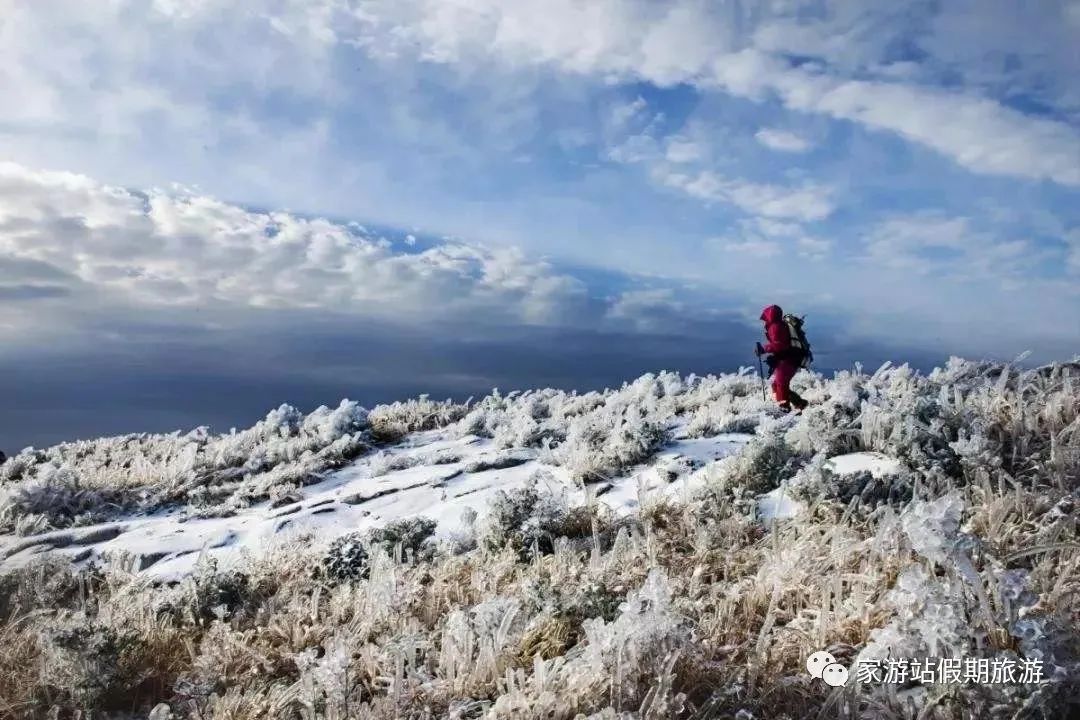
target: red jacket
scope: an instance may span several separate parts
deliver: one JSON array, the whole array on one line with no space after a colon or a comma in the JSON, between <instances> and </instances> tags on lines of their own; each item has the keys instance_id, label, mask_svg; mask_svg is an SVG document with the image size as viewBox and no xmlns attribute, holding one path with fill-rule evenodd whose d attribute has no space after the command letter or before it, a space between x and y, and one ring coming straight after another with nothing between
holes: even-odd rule
<instances>
[{"instance_id":1,"label":"red jacket","mask_svg":"<svg viewBox=\"0 0 1080 720\"><path fill-rule=\"evenodd\" d=\"M764 352L770 354L777 355L781 358L787 355L792 348L790 332L787 324L783 320L783 313L780 307L776 305L770 305L764 309L760 317L765 324L765 333L767 341L763 346Z\"/></svg>"}]
</instances>

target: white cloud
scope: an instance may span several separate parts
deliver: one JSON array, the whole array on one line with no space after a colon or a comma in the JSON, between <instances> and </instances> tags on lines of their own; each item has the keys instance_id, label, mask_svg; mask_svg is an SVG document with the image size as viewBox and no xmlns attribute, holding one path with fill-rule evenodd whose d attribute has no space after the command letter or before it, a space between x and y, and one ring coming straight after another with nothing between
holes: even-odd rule
<instances>
[{"instance_id":1,"label":"white cloud","mask_svg":"<svg viewBox=\"0 0 1080 720\"><path fill-rule=\"evenodd\" d=\"M759 26L748 26L737 12L723 13L704 3L689 0L664 6L633 0L613 0L603 3L579 3L568 0L504 3L491 0L446 3L441 0L404 0L369 6L361 41L368 47L392 47L398 52L411 48L430 61L463 63L495 60L513 65L550 65L568 73L643 80L663 85L686 81L704 89L719 88L736 95L759 99L774 93L791 110L818 113L894 133L939 152L973 172L1052 180L1066 185L1080 185L1080 137L1069 124L1023 114L985 96L908 83L849 79L820 68L793 67L780 52L787 47L776 38L795 37L791 25L783 32L766 29L777 20L764 8ZM880 38L860 36L860 55L843 55L845 33L856 33L861 17L857 12L832 45L817 43L818 34L811 28L802 42L816 54L852 65L869 61Z\"/></svg>"},{"instance_id":2,"label":"white cloud","mask_svg":"<svg viewBox=\"0 0 1080 720\"><path fill-rule=\"evenodd\" d=\"M755 138L763 145L771 149L783 152L800 153L805 152L811 148L811 143L803 137L784 130L767 128L763 128L755 134Z\"/></svg>"},{"instance_id":3,"label":"white cloud","mask_svg":"<svg viewBox=\"0 0 1080 720\"><path fill-rule=\"evenodd\" d=\"M807 260L818 261L827 257L834 246L831 241L808 234L801 224L792 222L780 221L765 217L756 217L742 220L738 224L741 231L737 238L720 238L709 241L708 245L715 250L733 253L747 257L766 258L784 256L793 263L792 267L797 267L798 262Z\"/></svg>"},{"instance_id":4,"label":"white cloud","mask_svg":"<svg viewBox=\"0 0 1080 720\"><path fill-rule=\"evenodd\" d=\"M705 201L723 201L734 205L750 214L770 218L815 221L827 218L834 211L830 188L810 183L791 188L777 185L753 183L743 180L730 180L708 169L691 175L661 167L654 170L654 175L664 184Z\"/></svg>"},{"instance_id":5,"label":"white cloud","mask_svg":"<svg viewBox=\"0 0 1080 720\"><path fill-rule=\"evenodd\" d=\"M720 251L764 259L779 256L783 249L778 242L757 238L746 238L748 239L734 240L717 239L710 242L714 248Z\"/></svg>"},{"instance_id":6,"label":"white cloud","mask_svg":"<svg viewBox=\"0 0 1080 720\"><path fill-rule=\"evenodd\" d=\"M902 85L849 81L837 85L804 106L839 118L857 121L870 127L893 131L906 138L926 145L974 172L1052 180L1067 185L1080 185L1080 140L1074 130L1058 122L1029 117L986 99ZM792 108L802 109L799 89L784 94Z\"/></svg>"},{"instance_id":7,"label":"white cloud","mask_svg":"<svg viewBox=\"0 0 1080 720\"><path fill-rule=\"evenodd\" d=\"M700 142L679 136L673 136L667 139L665 153L665 158L668 162L678 164L698 162L706 158L706 150Z\"/></svg>"},{"instance_id":8,"label":"white cloud","mask_svg":"<svg viewBox=\"0 0 1080 720\"><path fill-rule=\"evenodd\" d=\"M728 178L710 168L706 143L677 133L661 137L659 129L663 120L662 114L649 114L647 102L639 97L632 102L618 105L609 113L607 159L624 164L640 164L646 167L652 180L659 185L680 190L707 203L722 202L735 206L747 213L765 218L795 219L806 222L825 219L836 209L832 199L833 190L829 187L809 182L793 187Z\"/></svg>"},{"instance_id":9,"label":"white cloud","mask_svg":"<svg viewBox=\"0 0 1080 720\"><path fill-rule=\"evenodd\" d=\"M258 213L196 194L134 193L69 173L35 172L7 162L0 165L0 260L51 269L54 284L70 292L95 293L138 307L168 306L193 308L206 304L287 309L315 309L405 320L482 316L485 320L540 323L561 322L584 307L586 295L584 284L512 249L489 249L461 243L447 243L413 254L395 254L390 243L326 220L301 218L287 213Z\"/></svg>"},{"instance_id":10,"label":"white cloud","mask_svg":"<svg viewBox=\"0 0 1080 720\"><path fill-rule=\"evenodd\" d=\"M612 145L606 150L606 158L614 162L626 164L635 164L655 160L659 151L656 139L648 134L642 133L627 136L619 142Z\"/></svg>"},{"instance_id":11,"label":"white cloud","mask_svg":"<svg viewBox=\"0 0 1080 720\"><path fill-rule=\"evenodd\" d=\"M733 94L756 98L773 91L790 110L821 113L839 119L857 122L871 128L895 132L908 140L928 146L974 172L1052 180L1067 185L1080 185L1080 137L1075 130L1060 122L1028 116L986 98L907 84L858 80L846 80L790 66L781 59L750 49L719 59L714 66L716 83Z\"/></svg>"},{"instance_id":12,"label":"white cloud","mask_svg":"<svg viewBox=\"0 0 1080 720\"><path fill-rule=\"evenodd\" d=\"M800 255L813 259L822 259L829 253L832 248L832 242L828 240L805 235L796 238L796 246Z\"/></svg>"},{"instance_id":13,"label":"white cloud","mask_svg":"<svg viewBox=\"0 0 1080 720\"><path fill-rule=\"evenodd\" d=\"M628 323L640 331L654 331L673 330L683 324L685 307L684 303L678 300L672 290L668 288L626 290L615 298L608 308L607 319Z\"/></svg>"},{"instance_id":14,"label":"white cloud","mask_svg":"<svg viewBox=\"0 0 1080 720\"><path fill-rule=\"evenodd\" d=\"M832 190L828 187L812 183L806 183L798 187L792 188L744 182L738 182L730 184L728 192L733 203L750 213L772 218L790 218L805 221L825 220L832 213L835 207L831 198Z\"/></svg>"},{"instance_id":15,"label":"white cloud","mask_svg":"<svg viewBox=\"0 0 1080 720\"><path fill-rule=\"evenodd\" d=\"M967 218L950 218L929 214L923 215L894 217L878 224L866 241L867 257L870 261L891 268L926 273L940 266L940 262L926 255L925 251L935 250L954 251L958 257L972 241L970 223Z\"/></svg>"},{"instance_id":16,"label":"white cloud","mask_svg":"<svg viewBox=\"0 0 1080 720\"><path fill-rule=\"evenodd\" d=\"M756 218L754 224L759 231L767 235L777 237L801 237L803 234L803 229L800 224L775 220L767 218Z\"/></svg>"},{"instance_id":17,"label":"white cloud","mask_svg":"<svg viewBox=\"0 0 1080 720\"><path fill-rule=\"evenodd\" d=\"M615 104L611 109L609 113L609 122L612 127L616 129L622 129L630 126L644 116L648 108L648 104L641 96L637 96L633 101Z\"/></svg>"},{"instance_id":18,"label":"white cloud","mask_svg":"<svg viewBox=\"0 0 1080 720\"><path fill-rule=\"evenodd\" d=\"M970 218L928 213L895 216L877 224L866 238L866 261L880 267L923 275L936 274L960 281L990 280L1016 288L1020 279L1028 274L1032 265L1049 256L1027 239L1001 239L989 231L976 227Z\"/></svg>"}]
</instances>

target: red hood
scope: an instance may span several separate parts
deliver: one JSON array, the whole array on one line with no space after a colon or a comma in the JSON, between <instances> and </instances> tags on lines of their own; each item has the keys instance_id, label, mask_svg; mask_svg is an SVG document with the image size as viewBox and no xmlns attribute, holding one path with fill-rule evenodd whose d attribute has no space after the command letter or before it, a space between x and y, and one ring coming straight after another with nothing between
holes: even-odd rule
<instances>
[{"instance_id":1,"label":"red hood","mask_svg":"<svg viewBox=\"0 0 1080 720\"><path fill-rule=\"evenodd\" d=\"M768 324L779 322L783 318L783 313L780 307L776 305L771 305L764 308L760 317L761 320Z\"/></svg>"}]
</instances>

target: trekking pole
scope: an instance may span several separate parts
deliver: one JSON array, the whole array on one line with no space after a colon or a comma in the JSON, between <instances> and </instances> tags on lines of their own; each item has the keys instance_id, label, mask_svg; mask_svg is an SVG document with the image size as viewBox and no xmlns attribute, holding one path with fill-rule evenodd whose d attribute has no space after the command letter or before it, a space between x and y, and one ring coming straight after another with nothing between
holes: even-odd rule
<instances>
[{"instance_id":1,"label":"trekking pole","mask_svg":"<svg viewBox=\"0 0 1080 720\"><path fill-rule=\"evenodd\" d=\"M757 355L757 359L759 368L759 377L761 381L761 386L763 398L763 401L767 401L766 391L765 386L765 379L761 357L760 355Z\"/></svg>"}]
</instances>

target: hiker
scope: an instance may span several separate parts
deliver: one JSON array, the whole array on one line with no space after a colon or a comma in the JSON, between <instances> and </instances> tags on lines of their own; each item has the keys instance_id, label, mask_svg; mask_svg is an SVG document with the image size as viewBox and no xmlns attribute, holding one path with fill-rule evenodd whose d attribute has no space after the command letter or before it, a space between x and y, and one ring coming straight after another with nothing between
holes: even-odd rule
<instances>
[{"instance_id":1,"label":"hiker","mask_svg":"<svg viewBox=\"0 0 1080 720\"><path fill-rule=\"evenodd\" d=\"M770 305L763 310L760 318L763 322L767 342L763 347L760 342L756 343L755 354L760 358L763 354L768 356L766 360L772 379L772 386L775 398L781 410L789 413L793 408L800 412L807 406L808 402L790 388L790 382L804 361L804 351L793 343L791 330L781 308L776 305Z\"/></svg>"}]
</instances>

